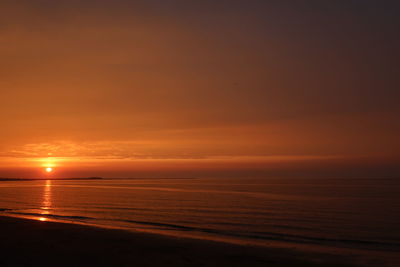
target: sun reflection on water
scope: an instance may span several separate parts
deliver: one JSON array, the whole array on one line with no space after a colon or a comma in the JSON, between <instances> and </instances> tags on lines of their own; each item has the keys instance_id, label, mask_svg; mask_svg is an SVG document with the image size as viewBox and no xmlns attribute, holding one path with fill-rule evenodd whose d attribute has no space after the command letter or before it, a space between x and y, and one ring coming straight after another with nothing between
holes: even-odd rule
<instances>
[{"instance_id":1,"label":"sun reflection on water","mask_svg":"<svg viewBox=\"0 0 400 267\"><path fill-rule=\"evenodd\" d=\"M50 210L52 205L51 198L52 197L51 192L51 186L52 188L51 180L46 180L45 182L43 194L43 199L41 207L40 207L42 216L43 215L47 215L50 214ZM44 217L41 217L37 219L41 221L45 221L48 219Z\"/></svg>"}]
</instances>

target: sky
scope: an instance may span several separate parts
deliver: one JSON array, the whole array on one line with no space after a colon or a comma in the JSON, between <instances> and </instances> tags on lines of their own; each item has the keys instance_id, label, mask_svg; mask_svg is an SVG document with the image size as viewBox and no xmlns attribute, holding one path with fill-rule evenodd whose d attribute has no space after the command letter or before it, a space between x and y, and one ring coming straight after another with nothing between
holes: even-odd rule
<instances>
[{"instance_id":1,"label":"sky","mask_svg":"<svg viewBox=\"0 0 400 267\"><path fill-rule=\"evenodd\" d=\"M15 177L28 178L45 176L44 167L54 167L53 177L152 177L293 175L398 177L400 162L400 106L399 49L400 3L392 0L285 1L238 0L168 1L42 0L16 1L2 0L0 4L0 177Z\"/></svg>"}]
</instances>

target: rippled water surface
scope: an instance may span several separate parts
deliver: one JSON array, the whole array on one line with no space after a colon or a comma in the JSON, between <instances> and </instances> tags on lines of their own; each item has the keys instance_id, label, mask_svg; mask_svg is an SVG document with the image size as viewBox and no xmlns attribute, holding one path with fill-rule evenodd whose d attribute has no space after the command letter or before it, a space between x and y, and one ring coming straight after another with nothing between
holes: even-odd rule
<instances>
[{"instance_id":1,"label":"rippled water surface","mask_svg":"<svg viewBox=\"0 0 400 267\"><path fill-rule=\"evenodd\" d=\"M267 243L273 241L330 246L400 250L400 182L395 179L294 179L253 178L245 179L211 178L209 179L127 179L4 181L0 181L0 209L3 215L23 216L43 220L57 220L89 224L107 227L116 227L206 238L215 238L250 242Z\"/></svg>"}]
</instances>

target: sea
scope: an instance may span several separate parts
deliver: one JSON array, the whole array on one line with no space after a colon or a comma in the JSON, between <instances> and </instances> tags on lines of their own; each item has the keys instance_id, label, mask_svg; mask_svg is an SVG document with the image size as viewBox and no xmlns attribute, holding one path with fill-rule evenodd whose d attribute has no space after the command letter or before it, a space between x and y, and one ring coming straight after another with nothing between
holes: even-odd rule
<instances>
[{"instance_id":1,"label":"sea","mask_svg":"<svg viewBox=\"0 0 400 267\"><path fill-rule=\"evenodd\" d=\"M400 179L373 179L279 178L216 178L150 179L92 179L0 181L0 215L28 218L41 221L55 221L129 230L185 237L269 246L273 244L303 245L368 250L400 251Z\"/></svg>"}]
</instances>

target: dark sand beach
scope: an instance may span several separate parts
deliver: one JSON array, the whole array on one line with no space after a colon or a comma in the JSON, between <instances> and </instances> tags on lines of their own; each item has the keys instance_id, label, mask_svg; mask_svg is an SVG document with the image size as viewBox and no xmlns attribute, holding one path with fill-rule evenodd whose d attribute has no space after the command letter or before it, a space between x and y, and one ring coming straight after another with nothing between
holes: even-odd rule
<instances>
[{"instance_id":1,"label":"dark sand beach","mask_svg":"<svg viewBox=\"0 0 400 267\"><path fill-rule=\"evenodd\" d=\"M46 222L8 217L0 217L0 243L1 255L0 266L73 266L303 266L320 265L329 266L390 265L386 260L377 258L363 259L351 254L345 255L332 254L324 252L308 252L295 249L256 247L245 245L237 245L201 240L179 238L143 233L137 233L120 230L106 229L80 225L52 222Z\"/></svg>"}]
</instances>

